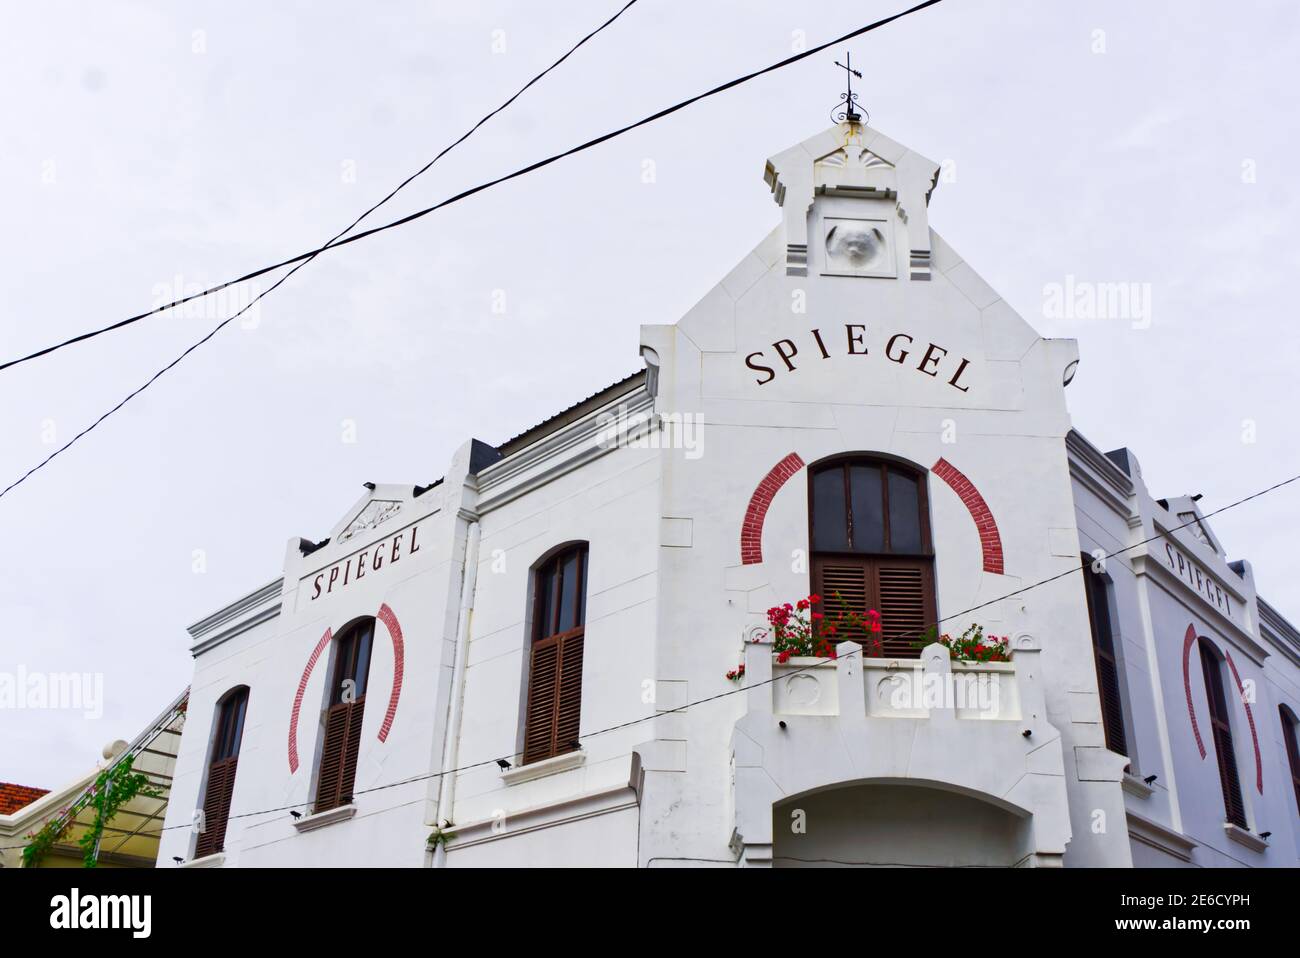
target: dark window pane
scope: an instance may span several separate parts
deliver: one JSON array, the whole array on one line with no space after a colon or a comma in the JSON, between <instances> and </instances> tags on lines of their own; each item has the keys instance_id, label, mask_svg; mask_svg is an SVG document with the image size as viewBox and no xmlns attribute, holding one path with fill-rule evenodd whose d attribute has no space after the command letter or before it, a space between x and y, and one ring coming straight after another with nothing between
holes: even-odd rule
<instances>
[{"instance_id":1,"label":"dark window pane","mask_svg":"<svg viewBox=\"0 0 1300 958\"><path fill-rule=\"evenodd\" d=\"M368 682L368 673L373 635L373 625L366 625L357 636L357 651L354 678L356 683L355 690L355 698L359 698L365 695Z\"/></svg>"},{"instance_id":2,"label":"dark window pane","mask_svg":"<svg viewBox=\"0 0 1300 958\"><path fill-rule=\"evenodd\" d=\"M560 571L561 578L558 632L565 632L575 627L578 604L578 552L569 552L564 558Z\"/></svg>"},{"instance_id":3,"label":"dark window pane","mask_svg":"<svg viewBox=\"0 0 1300 958\"><path fill-rule=\"evenodd\" d=\"M918 487L916 478L893 469L889 471L889 508L891 552L914 554L922 552L922 543Z\"/></svg>"},{"instance_id":4,"label":"dark window pane","mask_svg":"<svg viewBox=\"0 0 1300 958\"><path fill-rule=\"evenodd\" d=\"M813 549L828 551L848 551L847 518L845 506L844 473L842 467L834 467L817 473L813 478Z\"/></svg>"},{"instance_id":5,"label":"dark window pane","mask_svg":"<svg viewBox=\"0 0 1300 958\"><path fill-rule=\"evenodd\" d=\"M238 755L242 738L242 732L246 711L247 697L241 694L238 701L231 744L228 750L228 757L233 757Z\"/></svg>"},{"instance_id":6,"label":"dark window pane","mask_svg":"<svg viewBox=\"0 0 1300 958\"><path fill-rule=\"evenodd\" d=\"M245 693L239 692L229 697L223 707L222 726L222 737L216 758L221 759L238 756L247 698Z\"/></svg>"},{"instance_id":7,"label":"dark window pane","mask_svg":"<svg viewBox=\"0 0 1300 958\"><path fill-rule=\"evenodd\" d=\"M554 622L553 606L553 598L555 582L554 563L549 563L538 571L536 583L537 592L536 619L534 630L535 639L542 639L552 634Z\"/></svg>"},{"instance_id":8,"label":"dark window pane","mask_svg":"<svg viewBox=\"0 0 1300 958\"><path fill-rule=\"evenodd\" d=\"M585 616L587 585L588 552L584 549L581 553L581 576L579 596L579 609L577 621L577 625L585 625Z\"/></svg>"},{"instance_id":9,"label":"dark window pane","mask_svg":"<svg viewBox=\"0 0 1300 958\"><path fill-rule=\"evenodd\" d=\"M852 465L850 469L850 483L852 495L852 545L855 552L884 552L883 500L880 467L873 465Z\"/></svg>"},{"instance_id":10,"label":"dark window pane","mask_svg":"<svg viewBox=\"0 0 1300 958\"><path fill-rule=\"evenodd\" d=\"M1100 575L1092 572L1090 565L1084 573L1089 588L1090 612L1093 616L1094 634L1094 644L1105 653L1113 654L1114 646L1110 620L1109 597L1106 580Z\"/></svg>"}]
</instances>

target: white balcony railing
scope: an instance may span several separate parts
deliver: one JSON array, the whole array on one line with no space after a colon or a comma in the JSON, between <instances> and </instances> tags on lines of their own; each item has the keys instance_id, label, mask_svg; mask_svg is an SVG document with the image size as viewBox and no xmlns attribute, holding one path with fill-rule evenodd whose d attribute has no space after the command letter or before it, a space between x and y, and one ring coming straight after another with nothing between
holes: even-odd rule
<instances>
[{"instance_id":1,"label":"white balcony railing","mask_svg":"<svg viewBox=\"0 0 1300 958\"><path fill-rule=\"evenodd\" d=\"M920 660L864 656L853 643L844 643L844 654L836 660L796 656L782 663L773 660L770 665L771 712L781 715L835 716L841 713L840 683L851 685L847 698L857 704L857 685L862 685L863 714L875 718L929 718L933 710L952 710L956 719L991 720L1017 720L1021 717L1016 668L1012 662L952 662L943 646L932 645ZM746 674L749 684L764 681L759 675L766 646L755 646L752 667L747 656Z\"/></svg>"}]
</instances>

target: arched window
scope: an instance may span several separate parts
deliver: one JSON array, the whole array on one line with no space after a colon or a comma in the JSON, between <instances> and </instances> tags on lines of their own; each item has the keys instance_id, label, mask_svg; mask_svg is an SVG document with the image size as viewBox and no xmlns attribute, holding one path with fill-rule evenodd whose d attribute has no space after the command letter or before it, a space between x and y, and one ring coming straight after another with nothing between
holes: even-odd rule
<instances>
[{"instance_id":1,"label":"arched window","mask_svg":"<svg viewBox=\"0 0 1300 958\"><path fill-rule=\"evenodd\" d=\"M524 764L578 750L581 697L588 550L584 543L561 549L534 570L533 616L523 757Z\"/></svg>"},{"instance_id":2,"label":"arched window","mask_svg":"<svg viewBox=\"0 0 1300 958\"><path fill-rule=\"evenodd\" d=\"M1280 705L1279 710L1283 731L1284 740L1293 787L1297 804L1297 810L1300 811L1300 747L1297 743L1297 728L1300 723L1295 713L1286 705Z\"/></svg>"},{"instance_id":3,"label":"arched window","mask_svg":"<svg viewBox=\"0 0 1300 958\"><path fill-rule=\"evenodd\" d=\"M810 513L812 556L812 591L823 598L818 610L830 615L838 611L837 591L847 608L862 613L874 608L881 614L883 653L893 657L920 657L916 643L937 619L934 583L934 561L929 524L925 471L891 459L852 456L825 461L810 470Z\"/></svg>"},{"instance_id":4,"label":"arched window","mask_svg":"<svg viewBox=\"0 0 1300 958\"><path fill-rule=\"evenodd\" d=\"M1090 623L1105 742L1108 749L1121 755L1128 756L1121 690L1122 679L1116 650L1111 613L1111 583L1106 573L1093 570L1093 558L1085 553L1082 558L1085 592Z\"/></svg>"},{"instance_id":5,"label":"arched window","mask_svg":"<svg viewBox=\"0 0 1300 958\"><path fill-rule=\"evenodd\" d=\"M1228 698L1225 693L1222 662L1220 654L1213 644L1204 638L1200 638L1198 644L1208 699L1212 733L1225 807L1226 821L1243 828L1247 827L1231 730Z\"/></svg>"},{"instance_id":6,"label":"arched window","mask_svg":"<svg viewBox=\"0 0 1300 958\"><path fill-rule=\"evenodd\" d=\"M319 812L351 803L359 750L375 620L369 616L350 625L335 640L334 664L324 720L324 737L321 753L315 805L315 811Z\"/></svg>"},{"instance_id":7,"label":"arched window","mask_svg":"<svg viewBox=\"0 0 1300 958\"><path fill-rule=\"evenodd\" d=\"M239 686L226 693L217 705L213 743L203 802L203 830L199 835L195 852L196 858L222 852L228 822L249 693L248 686Z\"/></svg>"}]
</instances>

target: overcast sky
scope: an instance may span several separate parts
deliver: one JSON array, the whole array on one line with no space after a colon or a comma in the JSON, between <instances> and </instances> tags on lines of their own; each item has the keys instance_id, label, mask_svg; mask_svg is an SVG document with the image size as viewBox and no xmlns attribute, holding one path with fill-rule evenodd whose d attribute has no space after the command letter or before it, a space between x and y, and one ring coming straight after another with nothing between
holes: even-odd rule
<instances>
[{"instance_id":1,"label":"overcast sky","mask_svg":"<svg viewBox=\"0 0 1300 958\"><path fill-rule=\"evenodd\" d=\"M322 538L368 482L424 483L441 475L453 450L470 435L495 444L639 367L638 325L675 321L779 221L762 175L765 158L825 128L842 84L831 56L823 54L411 225L319 258L264 301L250 329L234 324L68 453L1 500L0 669L103 673L104 716L91 721L74 711L0 710L0 779L54 788L85 772L108 740L134 737L191 679L187 625L279 575L288 537ZM1156 496L1203 492L1207 511L1300 471L1295 424L1299 343L1292 286L1298 263L1295 92L1300 16L1294 3L946 2L851 44L872 126L946 166L931 206L931 225L1044 335L1077 337L1083 361L1067 395L1077 428L1103 449L1130 446ZM621 5L622 1L214 3L12 3L0 39L0 356L6 359L149 307L179 288L211 284L321 244ZM907 6L907 0L691 2L645 0L380 213L385 221L629 121ZM15 479L223 318L227 297L0 374L0 487ZM1300 487L1290 487L1212 521L1230 556L1252 560L1263 596L1300 621L1293 531L1300 521ZM1075 282L1150 284L1150 323L1045 317L1045 285Z\"/></svg>"}]
</instances>

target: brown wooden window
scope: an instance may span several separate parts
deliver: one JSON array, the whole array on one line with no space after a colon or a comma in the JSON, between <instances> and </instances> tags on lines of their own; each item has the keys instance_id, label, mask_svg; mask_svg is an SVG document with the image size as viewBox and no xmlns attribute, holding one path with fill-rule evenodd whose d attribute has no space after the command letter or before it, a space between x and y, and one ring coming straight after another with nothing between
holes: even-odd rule
<instances>
[{"instance_id":1,"label":"brown wooden window","mask_svg":"<svg viewBox=\"0 0 1300 958\"><path fill-rule=\"evenodd\" d=\"M365 618L348 627L336 640L335 658L328 701L324 714L324 734L316 796L315 811L319 812L351 803L360 744L375 619Z\"/></svg>"},{"instance_id":2,"label":"brown wooden window","mask_svg":"<svg viewBox=\"0 0 1300 958\"><path fill-rule=\"evenodd\" d=\"M587 576L587 546L583 544L566 548L548 559L535 570L533 615L523 759L524 764L578 750L585 623L585 599Z\"/></svg>"},{"instance_id":3,"label":"brown wooden window","mask_svg":"<svg viewBox=\"0 0 1300 958\"><path fill-rule=\"evenodd\" d=\"M1297 743L1297 727L1300 723L1295 714L1288 706L1284 705L1278 707L1282 724L1284 741L1297 805L1297 810L1300 811L1300 747Z\"/></svg>"},{"instance_id":4,"label":"brown wooden window","mask_svg":"<svg viewBox=\"0 0 1300 958\"><path fill-rule=\"evenodd\" d=\"M830 616L841 609L834 595L838 592L846 607L862 614L873 608L881 614L883 653L892 657L920 657L916 643L937 619L934 582L934 561L928 517L928 504L924 471L897 461L846 456L817 466L810 471L810 514L812 554L812 591L823 599L816 609Z\"/></svg>"},{"instance_id":5,"label":"brown wooden window","mask_svg":"<svg viewBox=\"0 0 1300 958\"><path fill-rule=\"evenodd\" d=\"M1082 554L1084 584L1091 631L1105 742L1108 749L1121 755L1128 756L1121 690L1121 675L1116 651L1111 614L1111 586L1106 574L1092 570L1093 558Z\"/></svg>"},{"instance_id":6,"label":"brown wooden window","mask_svg":"<svg viewBox=\"0 0 1300 958\"><path fill-rule=\"evenodd\" d=\"M1201 638L1198 643L1209 705L1212 733L1225 807L1226 820L1242 828L1247 827L1229 716L1228 699L1225 693L1221 660L1218 652L1208 640Z\"/></svg>"},{"instance_id":7,"label":"brown wooden window","mask_svg":"<svg viewBox=\"0 0 1300 958\"><path fill-rule=\"evenodd\" d=\"M199 835L194 856L201 857L222 851L229 818L249 691L245 685L229 691L218 703L216 725L203 805L203 830Z\"/></svg>"}]
</instances>

